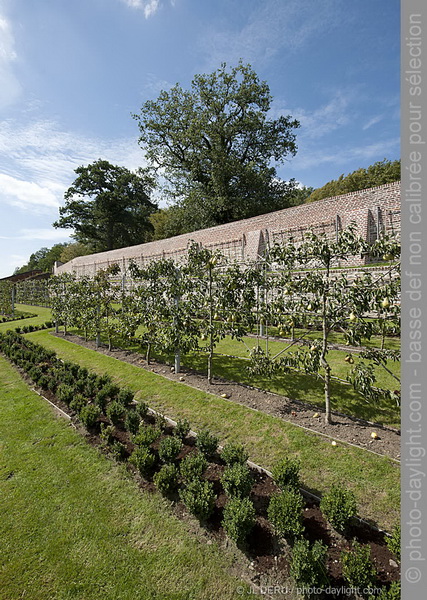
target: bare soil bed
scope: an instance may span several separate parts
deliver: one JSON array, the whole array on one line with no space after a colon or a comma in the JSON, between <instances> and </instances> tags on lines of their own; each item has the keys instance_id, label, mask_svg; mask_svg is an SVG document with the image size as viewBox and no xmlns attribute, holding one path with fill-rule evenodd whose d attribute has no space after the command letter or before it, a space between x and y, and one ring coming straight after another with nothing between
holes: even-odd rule
<instances>
[{"instance_id":1,"label":"bare soil bed","mask_svg":"<svg viewBox=\"0 0 427 600\"><path fill-rule=\"evenodd\" d=\"M401 442L400 431L377 424L369 423L365 421L338 413L333 413L333 424L325 424L324 419L324 412L322 408L310 405L276 394L217 377L213 377L213 383L209 384L205 375L183 367L179 374L175 374L171 366L151 360L149 366L139 353L113 348L110 352L107 347L103 345L97 349L95 342L85 340L78 336L67 334L66 339L72 342L153 372L174 381L184 380L183 383L206 392L220 396L226 394L229 401L238 403L260 411L321 434L329 436L335 440L345 442L376 453L387 456L395 460L400 460L400 446ZM379 436L374 440L371 436L373 431ZM62 338L63 334L52 334Z\"/></svg>"}]
</instances>

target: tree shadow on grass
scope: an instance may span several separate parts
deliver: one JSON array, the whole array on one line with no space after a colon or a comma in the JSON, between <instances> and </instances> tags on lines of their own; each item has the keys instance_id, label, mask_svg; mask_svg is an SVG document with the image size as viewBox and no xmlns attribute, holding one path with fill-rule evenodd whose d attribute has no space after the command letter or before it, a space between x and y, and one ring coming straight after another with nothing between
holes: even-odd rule
<instances>
[{"instance_id":1,"label":"tree shadow on grass","mask_svg":"<svg viewBox=\"0 0 427 600\"><path fill-rule=\"evenodd\" d=\"M277 374L271 377L253 376L247 370L248 362L242 359L219 355L214 355L213 375L232 381L249 385L273 392L299 401L323 408L325 403L324 398L323 382L308 375L295 373L287 374ZM383 400L377 404L368 402L350 386L333 381L331 387L332 409L337 412L385 425L395 425L399 423L399 410L392 400ZM206 356L201 353L194 353L183 358L183 365L202 373L206 373Z\"/></svg>"}]
</instances>

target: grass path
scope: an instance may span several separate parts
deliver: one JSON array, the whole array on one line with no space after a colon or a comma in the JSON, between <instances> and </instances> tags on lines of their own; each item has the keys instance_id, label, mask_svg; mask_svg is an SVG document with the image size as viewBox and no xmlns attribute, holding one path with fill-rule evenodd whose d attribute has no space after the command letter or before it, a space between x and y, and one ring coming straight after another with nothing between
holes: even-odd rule
<instances>
[{"instance_id":1,"label":"grass path","mask_svg":"<svg viewBox=\"0 0 427 600\"><path fill-rule=\"evenodd\" d=\"M301 459L303 485L315 493L320 494L326 491L334 481L345 482L355 493L358 503L360 516L373 520L388 530L399 519L400 487L399 467L386 457L375 456L358 449L340 445L333 447L329 441L272 416L252 411L245 407L189 387L177 382L173 382L153 373L52 336L46 330L29 334L30 339L56 351L60 357L73 361L101 373L108 372L117 383L128 386L152 407L175 419L187 418L195 431L207 427L219 435L222 442L231 439L240 441L249 449L251 459L269 469L284 455L296 455Z\"/></svg>"},{"instance_id":2,"label":"grass path","mask_svg":"<svg viewBox=\"0 0 427 600\"><path fill-rule=\"evenodd\" d=\"M208 546L187 532L186 525L172 516L167 505L160 496L141 493L123 467L105 458L64 421L55 417L46 403L26 386L17 373L4 358L0 356L0 536L0 600L101 600L151 600L234 599L241 582L230 575L231 559L215 545Z\"/></svg>"}]
</instances>

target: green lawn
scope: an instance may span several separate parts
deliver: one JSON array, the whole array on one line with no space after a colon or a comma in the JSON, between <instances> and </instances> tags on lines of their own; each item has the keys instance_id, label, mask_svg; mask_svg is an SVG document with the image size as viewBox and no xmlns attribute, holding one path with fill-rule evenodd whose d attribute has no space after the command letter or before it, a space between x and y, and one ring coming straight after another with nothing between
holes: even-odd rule
<instances>
[{"instance_id":1,"label":"green lawn","mask_svg":"<svg viewBox=\"0 0 427 600\"><path fill-rule=\"evenodd\" d=\"M15 321L11 321L4 323L0 323L0 331L3 332L9 329L13 330L17 327L22 327L26 325L42 325L47 321L51 320L51 311L49 308L27 305L21 304L17 304L16 307L19 311L28 312L34 314L38 316L21 319Z\"/></svg>"},{"instance_id":2,"label":"green lawn","mask_svg":"<svg viewBox=\"0 0 427 600\"><path fill-rule=\"evenodd\" d=\"M0 600L139 600L235 599L241 582L231 575L232 558L215 544L208 546L187 531L187 526L172 516L167 503L157 494L142 493L123 467L106 458L90 445L65 421L54 416L50 407L37 395L28 388L7 361L0 356L0 540Z\"/></svg>"},{"instance_id":3,"label":"green lawn","mask_svg":"<svg viewBox=\"0 0 427 600\"><path fill-rule=\"evenodd\" d=\"M128 386L137 393L137 397L174 419L187 418L195 431L207 427L219 435L222 442L228 439L240 441L249 449L251 459L267 468L271 468L285 454L300 456L302 467L302 479L305 486L316 493L324 493L334 481L345 482L355 493L358 503L360 515L373 520L388 530L399 518L399 467L387 458L373 455L362 450L340 444L336 448L325 438L303 430L278 418L253 411L245 407L167 379L111 357L86 349L50 335L46 330L29 334L30 339L56 351L61 358L68 359L101 373L108 372L117 383Z\"/></svg>"}]
</instances>

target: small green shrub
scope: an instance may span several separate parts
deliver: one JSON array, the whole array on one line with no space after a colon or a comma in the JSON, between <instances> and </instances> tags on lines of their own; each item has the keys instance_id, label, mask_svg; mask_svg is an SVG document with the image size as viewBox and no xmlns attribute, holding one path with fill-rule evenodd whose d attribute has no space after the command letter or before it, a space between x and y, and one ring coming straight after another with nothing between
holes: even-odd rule
<instances>
[{"instance_id":1,"label":"small green shrub","mask_svg":"<svg viewBox=\"0 0 427 600\"><path fill-rule=\"evenodd\" d=\"M292 556L290 568L290 574L293 578L297 586L305 591L304 597L310 598L312 595L308 592L309 588L324 588L328 586L328 578L326 564L327 546L317 539L311 547L309 541L303 537L295 542L292 552Z\"/></svg>"},{"instance_id":2,"label":"small green shrub","mask_svg":"<svg viewBox=\"0 0 427 600\"><path fill-rule=\"evenodd\" d=\"M281 493L275 494L271 497L268 509L268 518L277 534L281 536L293 539L300 537L304 530L302 519L302 511L304 503L301 494L297 491L291 488L287 488Z\"/></svg>"},{"instance_id":3,"label":"small green shrub","mask_svg":"<svg viewBox=\"0 0 427 600\"><path fill-rule=\"evenodd\" d=\"M108 417L115 426L121 422L125 416L125 407L118 401L114 400L108 405L106 413Z\"/></svg>"},{"instance_id":4,"label":"small green shrub","mask_svg":"<svg viewBox=\"0 0 427 600\"><path fill-rule=\"evenodd\" d=\"M346 489L340 484L336 484L331 487L329 492L325 493L321 500L320 508L325 517L332 526L333 528L342 533L346 530L352 518L356 515L357 511L356 501L354 495L351 491Z\"/></svg>"},{"instance_id":5,"label":"small green shrub","mask_svg":"<svg viewBox=\"0 0 427 600\"><path fill-rule=\"evenodd\" d=\"M201 479L203 473L208 466L208 462L202 453L192 453L185 457L182 461L180 465L180 469L181 475L184 481L188 482L194 479Z\"/></svg>"},{"instance_id":6,"label":"small green shrub","mask_svg":"<svg viewBox=\"0 0 427 600\"><path fill-rule=\"evenodd\" d=\"M114 430L114 426L112 425L106 425L105 423L101 423L101 426L100 437L105 446L111 444L114 438L113 435Z\"/></svg>"},{"instance_id":7,"label":"small green shrub","mask_svg":"<svg viewBox=\"0 0 427 600\"><path fill-rule=\"evenodd\" d=\"M117 401L121 403L125 406L129 406L133 401L134 398L134 394L131 389L125 388L121 388L118 394L117 395Z\"/></svg>"},{"instance_id":8,"label":"small green shrub","mask_svg":"<svg viewBox=\"0 0 427 600\"><path fill-rule=\"evenodd\" d=\"M178 488L179 478L179 472L176 466L172 464L166 464L162 466L159 472L155 474L153 479L156 486L161 494L167 496L174 492Z\"/></svg>"},{"instance_id":9,"label":"small green shrub","mask_svg":"<svg viewBox=\"0 0 427 600\"><path fill-rule=\"evenodd\" d=\"M184 420L178 420L176 425L173 431L173 435L183 441L186 438L190 431L190 424L188 420L186 419L182 419Z\"/></svg>"},{"instance_id":10,"label":"small green shrub","mask_svg":"<svg viewBox=\"0 0 427 600\"><path fill-rule=\"evenodd\" d=\"M285 457L275 465L272 471L273 479L282 491L287 487L291 487L295 489L299 489L300 485L299 473L300 469L300 462L298 459Z\"/></svg>"},{"instance_id":11,"label":"small green shrub","mask_svg":"<svg viewBox=\"0 0 427 600\"><path fill-rule=\"evenodd\" d=\"M400 523L394 527L391 538L387 538L387 546L391 553L392 552L396 559L400 562L401 556L401 527Z\"/></svg>"},{"instance_id":12,"label":"small green shrub","mask_svg":"<svg viewBox=\"0 0 427 600\"><path fill-rule=\"evenodd\" d=\"M85 367L78 366L77 376L79 379L86 380L89 374L89 370Z\"/></svg>"},{"instance_id":13,"label":"small green shrub","mask_svg":"<svg viewBox=\"0 0 427 600\"><path fill-rule=\"evenodd\" d=\"M155 426L161 430L163 432L167 425L167 422L165 416L161 414L156 414L155 417Z\"/></svg>"},{"instance_id":14,"label":"small green shrub","mask_svg":"<svg viewBox=\"0 0 427 600\"><path fill-rule=\"evenodd\" d=\"M377 600L401 600L401 581L395 581L391 583L389 588L383 587L380 593L377 597Z\"/></svg>"},{"instance_id":15,"label":"small green shrub","mask_svg":"<svg viewBox=\"0 0 427 600\"><path fill-rule=\"evenodd\" d=\"M108 394L108 390L104 387L103 386L95 395L94 402L104 413L109 398Z\"/></svg>"},{"instance_id":16,"label":"small green shrub","mask_svg":"<svg viewBox=\"0 0 427 600\"><path fill-rule=\"evenodd\" d=\"M110 400L116 400L120 390L119 386L116 385L112 383L106 383L102 389L106 395Z\"/></svg>"},{"instance_id":17,"label":"small green shrub","mask_svg":"<svg viewBox=\"0 0 427 600\"><path fill-rule=\"evenodd\" d=\"M135 434L138 432L140 424L140 417L138 413L134 410L129 410L126 412L125 423L125 427L131 434Z\"/></svg>"},{"instance_id":18,"label":"small green shrub","mask_svg":"<svg viewBox=\"0 0 427 600\"><path fill-rule=\"evenodd\" d=\"M116 460L121 461L125 460L125 459L127 455L127 449L125 445L118 440L114 440L110 445L109 447L112 454Z\"/></svg>"},{"instance_id":19,"label":"small green shrub","mask_svg":"<svg viewBox=\"0 0 427 600\"><path fill-rule=\"evenodd\" d=\"M143 446L148 447L153 443L159 438L161 434L161 430L153 425L149 425L143 424L139 429L137 433L133 436L132 440L134 444L141 447Z\"/></svg>"},{"instance_id":20,"label":"small green shrub","mask_svg":"<svg viewBox=\"0 0 427 600\"><path fill-rule=\"evenodd\" d=\"M95 426L98 421L101 412L100 408L92 404L88 404L81 409L79 413L79 417L81 421L87 428L91 428Z\"/></svg>"},{"instance_id":21,"label":"small green shrub","mask_svg":"<svg viewBox=\"0 0 427 600\"><path fill-rule=\"evenodd\" d=\"M242 498L249 495L251 489L253 484L253 479L252 474L248 466L244 464L235 463L226 467L221 479L221 483L227 496L232 497L238 497Z\"/></svg>"},{"instance_id":22,"label":"small green shrub","mask_svg":"<svg viewBox=\"0 0 427 600\"><path fill-rule=\"evenodd\" d=\"M215 505L215 496L212 483L201 480L193 479L188 483L184 489L180 491L180 496L182 501L190 512L201 521L207 520L212 513Z\"/></svg>"},{"instance_id":23,"label":"small green shrub","mask_svg":"<svg viewBox=\"0 0 427 600\"><path fill-rule=\"evenodd\" d=\"M38 385L44 390L49 390L50 386L51 379L49 376L49 375L44 374L39 378L38 383Z\"/></svg>"},{"instance_id":24,"label":"small green shrub","mask_svg":"<svg viewBox=\"0 0 427 600\"><path fill-rule=\"evenodd\" d=\"M111 384L112 382L111 376L106 373L105 373L101 375L98 375L96 380L98 389L100 389L108 384Z\"/></svg>"},{"instance_id":25,"label":"small green shrub","mask_svg":"<svg viewBox=\"0 0 427 600\"><path fill-rule=\"evenodd\" d=\"M28 372L29 377L36 383L38 383L43 375L42 370L38 367L34 366L33 365ZM11 359L15 362L14 358Z\"/></svg>"},{"instance_id":26,"label":"small green shrub","mask_svg":"<svg viewBox=\"0 0 427 600\"><path fill-rule=\"evenodd\" d=\"M159 448L159 455L162 460L167 463L173 462L176 458L182 448L182 444L181 440L175 437L169 436L161 440Z\"/></svg>"},{"instance_id":27,"label":"small green shrub","mask_svg":"<svg viewBox=\"0 0 427 600\"><path fill-rule=\"evenodd\" d=\"M371 555L370 546L365 546L354 540L352 550L343 552L341 556L343 577L351 587L359 588L360 594L364 597L369 597L368 593L363 594L363 590L369 589L374 587L376 578L376 572L371 559Z\"/></svg>"},{"instance_id":28,"label":"small green shrub","mask_svg":"<svg viewBox=\"0 0 427 600\"><path fill-rule=\"evenodd\" d=\"M197 435L196 444L197 447L208 459L212 457L216 451L218 446L219 440L216 436L212 434L206 429L204 429Z\"/></svg>"},{"instance_id":29,"label":"small green shrub","mask_svg":"<svg viewBox=\"0 0 427 600\"><path fill-rule=\"evenodd\" d=\"M87 380L86 378L81 378L81 377L76 380L75 385L76 389L81 393L82 393L86 394Z\"/></svg>"},{"instance_id":30,"label":"small green shrub","mask_svg":"<svg viewBox=\"0 0 427 600\"><path fill-rule=\"evenodd\" d=\"M72 400L69 405L72 410L79 414L80 412L87 403L87 399L81 394L75 394Z\"/></svg>"},{"instance_id":31,"label":"small green shrub","mask_svg":"<svg viewBox=\"0 0 427 600\"><path fill-rule=\"evenodd\" d=\"M229 442L223 448L221 452L221 457L228 466L235 463L241 464L245 464L249 457L248 453L242 444L237 443Z\"/></svg>"},{"instance_id":32,"label":"small green shrub","mask_svg":"<svg viewBox=\"0 0 427 600\"><path fill-rule=\"evenodd\" d=\"M138 403L136 407L136 410L142 419L143 419L147 416L148 412L148 405L144 402L142 401L138 401Z\"/></svg>"},{"instance_id":33,"label":"small green shrub","mask_svg":"<svg viewBox=\"0 0 427 600\"><path fill-rule=\"evenodd\" d=\"M222 524L228 536L237 543L243 542L247 537L253 528L256 518L254 505L248 497L242 498L236 497L229 500L224 510Z\"/></svg>"},{"instance_id":34,"label":"small green shrub","mask_svg":"<svg viewBox=\"0 0 427 600\"><path fill-rule=\"evenodd\" d=\"M136 447L129 459L129 462L135 466L144 477L149 476L152 472L155 466L156 462L156 458L152 451L146 446Z\"/></svg>"},{"instance_id":35,"label":"small green shrub","mask_svg":"<svg viewBox=\"0 0 427 600\"><path fill-rule=\"evenodd\" d=\"M63 385L60 385L57 391L58 400L61 400L61 402L65 402L65 404L70 404L74 397L76 392L75 392L74 388L69 385L61 384Z\"/></svg>"}]
</instances>

